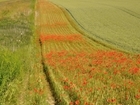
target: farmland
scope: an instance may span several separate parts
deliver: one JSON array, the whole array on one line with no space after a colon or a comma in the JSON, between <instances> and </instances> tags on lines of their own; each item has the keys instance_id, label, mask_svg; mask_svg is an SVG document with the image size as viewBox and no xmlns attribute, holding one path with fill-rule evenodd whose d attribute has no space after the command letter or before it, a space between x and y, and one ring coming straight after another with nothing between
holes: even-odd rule
<instances>
[{"instance_id":1,"label":"farmland","mask_svg":"<svg viewBox=\"0 0 140 105\"><path fill-rule=\"evenodd\" d=\"M103 43L106 43L109 47L114 48L120 49L120 50L133 53L140 53L140 43L139 45L140 39L140 35L139 37L140 31L139 32L140 24L140 13L139 8L140 10L140 5L139 0L118 0L120 1L116 0L86 0L88 1L80 0L72 0L68 2L69 1L61 0L50 0L61 7L65 8L73 17L76 21L81 27L83 29L92 37L97 40Z\"/></svg>"},{"instance_id":2,"label":"farmland","mask_svg":"<svg viewBox=\"0 0 140 105\"><path fill-rule=\"evenodd\" d=\"M0 8L0 59L0 105L140 105L140 60L139 27L139 6L138 1L129 2L127 6L124 1L115 1L106 0L106 2L102 0L95 1L89 0L79 0L75 1L55 0L13 0L12 2L7 0L8 1L0 1ZM135 7L134 4L138 4Z\"/></svg>"},{"instance_id":3,"label":"farmland","mask_svg":"<svg viewBox=\"0 0 140 105\"><path fill-rule=\"evenodd\" d=\"M118 50L114 50L98 41L94 40L85 34L79 29L75 25L69 15L64 9L59 7L52 3L42 0L37 3L37 33L39 34L40 44L42 51L42 55L45 72L48 77L48 81L51 85L51 89L53 90L56 102L59 105L95 105L117 105L119 104L126 105L130 104L137 105L139 104L139 72L140 74L139 65L139 55L135 55L122 52Z\"/></svg>"}]
</instances>

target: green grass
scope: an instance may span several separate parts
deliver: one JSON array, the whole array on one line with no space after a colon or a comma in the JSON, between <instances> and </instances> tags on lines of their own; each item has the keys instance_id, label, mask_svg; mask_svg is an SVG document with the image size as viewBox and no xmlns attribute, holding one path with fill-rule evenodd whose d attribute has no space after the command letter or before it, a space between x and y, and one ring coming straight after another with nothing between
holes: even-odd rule
<instances>
[{"instance_id":1,"label":"green grass","mask_svg":"<svg viewBox=\"0 0 140 105\"><path fill-rule=\"evenodd\" d=\"M34 14L33 9L34 0L29 1L25 0L13 0L13 2L1 2L0 5L2 5L0 8L0 105L14 105L19 104L23 101L22 98L21 91L23 87L21 87L24 81L26 74L28 74L29 73L31 69L30 64L31 60L30 57L32 52L30 50L32 47L32 39L34 28Z\"/></svg>"},{"instance_id":2,"label":"green grass","mask_svg":"<svg viewBox=\"0 0 140 105\"><path fill-rule=\"evenodd\" d=\"M19 89L22 82L22 78L26 75L25 74L29 72L28 68L30 68L24 64L26 63L24 62L29 62L25 59L27 59L27 54L26 50L22 50L24 49L17 51L16 52L12 52L8 50L0 50L0 56L1 54L0 59L0 105L10 105L15 104L17 103L20 92ZM26 72L25 70L26 68Z\"/></svg>"},{"instance_id":3,"label":"green grass","mask_svg":"<svg viewBox=\"0 0 140 105\"><path fill-rule=\"evenodd\" d=\"M4 2L0 2L0 105L49 105L49 103L54 103L54 101L50 91L49 85L47 84L45 75L43 72L43 68L41 62L41 58L40 47L37 34L35 34L35 8L36 0L15 0L9 1L8 0Z\"/></svg>"},{"instance_id":4,"label":"green grass","mask_svg":"<svg viewBox=\"0 0 140 105\"><path fill-rule=\"evenodd\" d=\"M81 28L83 30L91 37L96 40L101 42L112 48L117 48L117 49L132 53L140 53L140 43L139 45L140 39L139 35L140 33L139 27L140 25L140 1L138 0L132 0L134 1L129 0L125 1L127 0L104 0L85 0L72 0L68 2L69 1L62 0L56 1L58 0L50 0L53 2L58 5L67 9L67 10L75 20Z\"/></svg>"}]
</instances>

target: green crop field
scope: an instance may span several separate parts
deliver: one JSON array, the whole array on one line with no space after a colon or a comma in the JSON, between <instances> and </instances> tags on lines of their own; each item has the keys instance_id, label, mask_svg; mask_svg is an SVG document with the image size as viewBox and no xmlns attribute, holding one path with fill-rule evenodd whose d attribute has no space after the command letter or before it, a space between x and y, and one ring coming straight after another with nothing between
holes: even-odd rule
<instances>
[{"instance_id":1,"label":"green crop field","mask_svg":"<svg viewBox=\"0 0 140 105\"><path fill-rule=\"evenodd\" d=\"M0 0L0 105L140 105L140 35L140 2L137 0L129 1L131 0Z\"/></svg>"},{"instance_id":2,"label":"green crop field","mask_svg":"<svg viewBox=\"0 0 140 105\"><path fill-rule=\"evenodd\" d=\"M70 1L62 0L50 0L59 6L65 8L72 16L81 28L85 30L90 36L99 41L103 43L105 43L110 47L116 48L121 50L124 51L134 53L140 53L140 27L140 1L138 0L85 0L68 0Z\"/></svg>"}]
</instances>

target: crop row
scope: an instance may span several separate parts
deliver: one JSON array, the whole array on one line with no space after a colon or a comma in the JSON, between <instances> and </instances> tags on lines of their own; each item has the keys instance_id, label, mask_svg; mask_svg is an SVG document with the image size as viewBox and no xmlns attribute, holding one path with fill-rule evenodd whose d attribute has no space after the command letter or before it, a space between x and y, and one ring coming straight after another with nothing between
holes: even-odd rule
<instances>
[{"instance_id":1,"label":"crop row","mask_svg":"<svg viewBox=\"0 0 140 105\"><path fill-rule=\"evenodd\" d=\"M45 69L46 76L48 76L50 84L56 100L57 104L64 105L95 105L93 104L102 105L109 105L107 104L114 105L112 104L123 105L131 104L138 105L140 102L140 87L139 83L140 73L140 55L131 55L121 52L114 50L109 49L103 46L96 42L92 41L80 33L75 29L72 26L60 8L53 4L49 2L44 0L40 0L38 3L38 14L41 14L37 18L37 25L38 29L37 31L39 35L41 46L43 63L46 68ZM57 25L58 21L60 25ZM67 25L62 25L64 23Z\"/></svg>"}]
</instances>

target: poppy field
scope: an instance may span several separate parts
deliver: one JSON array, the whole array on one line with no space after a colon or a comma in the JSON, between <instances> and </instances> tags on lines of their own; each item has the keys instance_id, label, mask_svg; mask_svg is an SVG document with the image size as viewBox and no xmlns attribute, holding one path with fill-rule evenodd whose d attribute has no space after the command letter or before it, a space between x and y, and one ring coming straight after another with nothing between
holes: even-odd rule
<instances>
[{"instance_id":1,"label":"poppy field","mask_svg":"<svg viewBox=\"0 0 140 105\"><path fill-rule=\"evenodd\" d=\"M37 4L37 18L36 16L37 24L37 32L39 36L40 43L42 51L42 58L46 76L48 76L48 81L54 94L56 104L61 105L130 105L139 105L140 101L140 79L139 81L140 75L140 54L131 54L127 53L107 47L97 42L92 40L75 28L73 26L67 15L63 9L58 7L52 3L44 0L40 0Z\"/></svg>"},{"instance_id":2,"label":"poppy field","mask_svg":"<svg viewBox=\"0 0 140 105\"><path fill-rule=\"evenodd\" d=\"M127 5L125 0L120 1L114 0L115 1L107 0L106 1L100 0L11 0L0 0L0 105L140 105L140 51L139 36L140 32L139 30L140 20L139 1L137 0L132 1L128 0Z\"/></svg>"}]
</instances>

